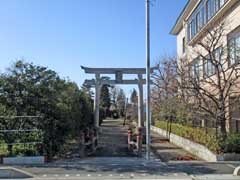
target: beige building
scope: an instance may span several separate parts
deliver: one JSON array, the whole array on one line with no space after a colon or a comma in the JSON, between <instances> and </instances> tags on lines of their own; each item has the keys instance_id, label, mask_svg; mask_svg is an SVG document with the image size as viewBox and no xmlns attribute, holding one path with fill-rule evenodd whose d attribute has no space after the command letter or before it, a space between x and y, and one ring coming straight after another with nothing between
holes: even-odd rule
<instances>
[{"instance_id":1,"label":"beige building","mask_svg":"<svg viewBox=\"0 0 240 180\"><path fill-rule=\"evenodd\" d=\"M216 56L221 53L220 47L229 47L230 43L234 45L231 48L231 52L226 52L229 56L229 62L226 66L230 67L231 65L240 63L240 0L189 0L179 16L174 26L171 31L171 34L177 36L177 52L178 60L182 59L186 59L192 64L194 69L193 74L199 78L204 78L214 76L215 71L213 66L207 62L200 58L198 58L199 54L195 52L201 52L205 56L209 55L208 54L205 49L201 49L196 43L200 41L207 38L207 30L211 27L213 27L220 24L220 22L225 22L224 32L225 36L222 36L219 42L219 47L216 47ZM239 101L229 108L230 116L230 118L228 118L227 127L228 130L240 132L240 112ZM230 51L230 48L226 48Z\"/></svg>"}]
</instances>

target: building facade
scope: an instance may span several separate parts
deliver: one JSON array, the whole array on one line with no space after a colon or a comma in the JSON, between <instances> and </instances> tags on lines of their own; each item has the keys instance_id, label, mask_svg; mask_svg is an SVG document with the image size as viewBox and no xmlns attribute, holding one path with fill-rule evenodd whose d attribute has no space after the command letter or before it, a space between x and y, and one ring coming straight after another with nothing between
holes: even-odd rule
<instances>
[{"instance_id":1,"label":"building facade","mask_svg":"<svg viewBox=\"0 0 240 180\"><path fill-rule=\"evenodd\" d=\"M235 65L240 63L240 0L189 0L176 21L174 26L171 31L171 34L177 36L177 54L178 60L182 59L186 59L191 66L190 73L197 78L201 79L202 78L214 77L216 71L214 67L210 61L206 61L207 58L201 58L197 52L201 52L201 56L206 57L208 56L208 52L203 48L197 45L201 41L208 38L207 36L209 29L213 29L215 25L216 26L220 26L221 23L224 22L224 34L219 41L219 45L214 50L214 57L219 57L219 60L221 60L220 55L223 54L223 47L227 47L227 51L226 55L228 58L228 63L224 65L226 68L230 68L233 64ZM240 132L240 110L239 101L234 101L228 109L229 116L227 122L227 128L229 131ZM229 97L229 103L231 98ZM240 80L239 83L240 86Z\"/></svg>"}]
</instances>

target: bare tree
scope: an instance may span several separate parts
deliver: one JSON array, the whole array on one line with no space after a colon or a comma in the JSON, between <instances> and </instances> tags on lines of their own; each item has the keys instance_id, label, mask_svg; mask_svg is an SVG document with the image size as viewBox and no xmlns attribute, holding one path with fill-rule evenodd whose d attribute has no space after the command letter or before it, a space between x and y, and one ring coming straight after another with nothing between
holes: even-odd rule
<instances>
[{"instance_id":1,"label":"bare tree","mask_svg":"<svg viewBox=\"0 0 240 180\"><path fill-rule=\"evenodd\" d=\"M228 44L224 43L223 39L228 39L226 32L226 22L220 22L209 28L202 34L207 36L196 41L193 52L188 56L179 60L178 65L178 73L179 87L181 91L196 108L203 111L208 114L211 118L215 120L216 126L220 128L221 135L225 138L227 131L226 122L230 117L229 109L231 105L231 100L239 96L239 84L240 86L239 77L239 65L232 55L232 52L239 52L235 44L229 43Z\"/></svg>"},{"instance_id":2,"label":"bare tree","mask_svg":"<svg viewBox=\"0 0 240 180\"><path fill-rule=\"evenodd\" d=\"M166 106L166 103L163 102L170 102L171 99L175 99L177 96L178 89L177 84L177 73L176 58L174 57L164 57L158 64L159 69L152 74L153 84L154 85L152 89L152 102L153 110L157 112L161 112L163 108L163 106ZM169 110L170 114L173 109L170 107L174 107L170 105L170 106L166 108Z\"/></svg>"}]
</instances>

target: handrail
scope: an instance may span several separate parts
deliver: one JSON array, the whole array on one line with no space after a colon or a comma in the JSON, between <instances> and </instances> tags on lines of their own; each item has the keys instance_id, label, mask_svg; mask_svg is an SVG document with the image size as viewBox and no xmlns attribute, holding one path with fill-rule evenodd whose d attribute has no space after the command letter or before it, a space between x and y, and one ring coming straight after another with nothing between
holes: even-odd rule
<instances>
[{"instance_id":1,"label":"handrail","mask_svg":"<svg viewBox=\"0 0 240 180\"><path fill-rule=\"evenodd\" d=\"M3 143L6 145L31 145L42 144L44 143L39 141L37 142L33 142L19 143Z\"/></svg>"},{"instance_id":2,"label":"handrail","mask_svg":"<svg viewBox=\"0 0 240 180\"><path fill-rule=\"evenodd\" d=\"M10 132L8 133L13 132L40 132L43 130L35 129L21 129L17 130L0 130L0 133L7 133Z\"/></svg>"},{"instance_id":3,"label":"handrail","mask_svg":"<svg viewBox=\"0 0 240 180\"><path fill-rule=\"evenodd\" d=\"M232 117L232 119L236 121L240 121L240 118L236 118Z\"/></svg>"},{"instance_id":4,"label":"handrail","mask_svg":"<svg viewBox=\"0 0 240 180\"><path fill-rule=\"evenodd\" d=\"M0 116L0 118L41 118L44 116Z\"/></svg>"}]
</instances>

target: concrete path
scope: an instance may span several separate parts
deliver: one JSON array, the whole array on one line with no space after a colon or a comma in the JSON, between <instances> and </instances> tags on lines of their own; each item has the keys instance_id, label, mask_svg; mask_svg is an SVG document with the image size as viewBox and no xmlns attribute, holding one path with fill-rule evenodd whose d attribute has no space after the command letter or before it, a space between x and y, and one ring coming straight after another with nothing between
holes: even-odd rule
<instances>
[{"instance_id":1,"label":"concrete path","mask_svg":"<svg viewBox=\"0 0 240 180\"><path fill-rule=\"evenodd\" d=\"M165 162L174 161L188 161L199 160L199 158L189 153L183 149L171 143L164 137L154 132L151 132L151 148L156 157L160 158L161 160Z\"/></svg>"},{"instance_id":2,"label":"concrete path","mask_svg":"<svg viewBox=\"0 0 240 180\"><path fill-rule=\"evenodd\" d=\"M101 127L101 132L99 135L99 147L97 151L93 156L96 157L133 157L136 156L132 153L128 151L127 138L127 134L128 126L123 126L123 120L121 119L113 119L111 120L104 120Z\"/></svg>"}]
</instances>

